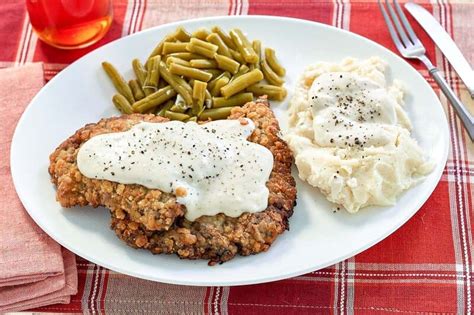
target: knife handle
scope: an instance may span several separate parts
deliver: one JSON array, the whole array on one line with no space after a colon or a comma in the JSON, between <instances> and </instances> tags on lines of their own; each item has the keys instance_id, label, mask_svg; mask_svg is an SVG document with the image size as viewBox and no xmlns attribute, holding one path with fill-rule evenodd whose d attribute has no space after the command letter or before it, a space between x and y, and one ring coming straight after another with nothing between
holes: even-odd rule
<instances>
[{"instance_id":1,"label":"knife handle","mask_svg":"<svg viewBox=\"0 0 474 315\"><path fill-rule=\"evenodd\" d=\"M455 94L453 90L449 86L438 69L434 68L429 70L431 75L454 108L457 114L463 123L469 136L471 139L471 141L474 141L474 121L473 117L464 105Z\"/></svg>"}]
</instances>

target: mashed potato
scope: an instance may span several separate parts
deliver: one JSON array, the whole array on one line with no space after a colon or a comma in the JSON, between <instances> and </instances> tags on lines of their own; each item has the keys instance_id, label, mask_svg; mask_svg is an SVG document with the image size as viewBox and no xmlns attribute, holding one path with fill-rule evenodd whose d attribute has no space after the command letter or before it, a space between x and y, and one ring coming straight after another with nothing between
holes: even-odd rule
<instances>
[{"instance_id":1,"label":"mashed potato","mask_svg":"<svg viewBox=\"0 0 474 315\"><path fill-rule=\"evenodd\" d=\"M386 64L379 58L374 57L367 60L345 59L340 64L318 63L307 68L299 81L289 108L289 130L285 137L294 154L300 178L319 188L330 201L343 206L350 212L357 212L360 208L371 205L393 205L400 193L414 185L432 170L432 164L424 159L422 150L410 135L411 123L403 108L403 90L401 82L397 81L391 86L387 86L385 75Z\"/></svg>"}]
</instances>

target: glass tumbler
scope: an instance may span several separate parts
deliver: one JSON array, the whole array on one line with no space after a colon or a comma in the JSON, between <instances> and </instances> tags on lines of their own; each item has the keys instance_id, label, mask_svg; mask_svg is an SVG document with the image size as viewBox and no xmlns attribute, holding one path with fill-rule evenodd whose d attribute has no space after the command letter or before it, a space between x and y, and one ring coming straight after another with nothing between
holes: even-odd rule
<instances>
[{"instance_id":1,"label":"glass tumbler","mask_svg":"<svg viewBox=\"0 0 474 315\"><path fill-rule=\"evenodd\" d=\"M27 9L32 27L41 40L52 46L63 49L73 49L86 47L98 41L106 34L110 27L112 22L112 0L26 0Z\"/></svg>"}]
</instances>

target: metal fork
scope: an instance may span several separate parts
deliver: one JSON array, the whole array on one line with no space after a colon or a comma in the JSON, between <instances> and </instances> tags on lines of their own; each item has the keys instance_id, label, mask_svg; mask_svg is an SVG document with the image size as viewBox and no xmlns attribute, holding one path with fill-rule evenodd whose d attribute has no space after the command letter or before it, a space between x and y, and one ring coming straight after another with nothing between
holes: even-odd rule
<instances>
[{"instance_id":1,"label":"metal fork","mask_svg":"<svg viewBox=\"0 0 474 315\"><path fill-rule=\"evenodd\" d=\"M474 118L459 99L442 76L438 68L435 67L427 57L425 48L414 32L405 15L402 9L396 0L393 1L395 10L388 0L385 0L385 6L381 0L377 0L393 41L403 57L413 59L418 59L428 68L429 72L447 98L453 106L457 114L463 123L472 141L474 141ZM388 7L388 14L385 7Z\"/></svg>"}]
</instances>

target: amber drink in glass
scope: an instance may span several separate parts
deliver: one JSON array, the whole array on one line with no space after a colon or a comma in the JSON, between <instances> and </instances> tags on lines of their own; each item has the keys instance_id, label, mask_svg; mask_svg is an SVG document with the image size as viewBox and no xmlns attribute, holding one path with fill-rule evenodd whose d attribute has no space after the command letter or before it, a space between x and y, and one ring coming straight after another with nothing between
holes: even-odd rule
<instances>
[{"instance_id":1,"label":"amber drink in glass","mask_svg":"<svg viewBox=\"0 0 474 315\"><path fill-rule=\"evenodd\" d=\"M41 40L53 46L64 49L69 49L82 48L91 45L101 39L106 33L110 27L112 22L112 0L26 0L26 3L32 27Z\"/></svg>"}]
</instances>

